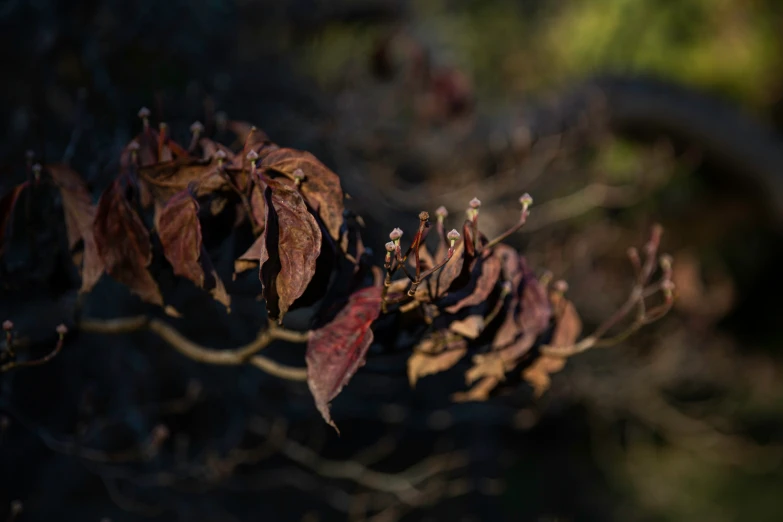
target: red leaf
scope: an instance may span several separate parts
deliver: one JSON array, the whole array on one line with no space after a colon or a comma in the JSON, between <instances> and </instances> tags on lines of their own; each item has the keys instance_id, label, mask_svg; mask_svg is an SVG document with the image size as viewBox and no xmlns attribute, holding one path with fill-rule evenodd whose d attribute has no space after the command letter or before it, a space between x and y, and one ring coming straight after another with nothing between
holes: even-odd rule
<instances>
[{"instance_id":1,"label":"red leaf","mask_svg":"<svg viewBox=\"0 0 783 522\"><path fill-rule=\"evenodd\" d=\"M261 167L273 170L284 174L294 180L296 171L300 170L304 177L301 182L301 192L311 207L318 212L332 238L336 240L340 239L340 229L343 223L343 193L338 176L319 161L316 157L309 153L288 148L283 148L273 151L264 157L261 163Z\"/></svg>"},{"instance_id":2,"label":"red leaf","mask_svg":"<svg viewBox=\"0 0 783 522\"><path fill-rule=\"evenodd\" d=\"M115 180L105 191L99 200L94 227L94 234L99 254L105 265L107 271L113 278L129 287L132 292L138 295L145 301L163 306L163 300L157 284L147 269L152 257L149 234L142 221L125 197L120 180Z\"/></svg>"},{"instance_id":3,"label":"red leaf","mask_svg":"<svg viewBox=\"0 0 783 522\"><path fill-rule=\"evenodd\" d=\"M5 235L13 216L13 212L19 197L22 191L28 184L27 181L16 186L8 193L0 199L0 255L2 255L5 245Z\"/></svg>"},{"instance_id":4,"label":"red leaf","mask_svg":"<svg viewBox=\"0 0 783 522\"><path fill-rule=\"evenodd\" d=\"M62 196L69 246L72 251L81 239L84 251L81 274L82 278L81 293L91 290L100 278L104 270L104 265L99 255L94 235L93 225L95 220L96 209L92 202L92 198L82 178L74 171L63 165L49 165L47 169L55 184L59 187ZM74 263L79 265L79 256L74 255Z\"/></svg>"},{"instance_id":5,"label":"red leaf","mask_svg":"<svg viewBox=\"0 0 783 522\"><path fill-rule=\"evenodd\" d=\"M322 237L320 228L298 191L285 183L274 179L270 179L264 194L266 206L265 227L261 237L261 244L257 245L260 268L259 272L270 317L281 320L294 301L302 295L315 274L317 259L320 253Z\"/></svg>"},{"instance_id":6,"label":"red leaf","mask_svg":"<svg viewBox=\"0 0 783 522\"><path fill-rule=\"evenodd\" d=\"M174 195L155 215L155 226L161 241L165 256L171 264L175 274L189 279L199 287L203 287L204 281L204 272L199 261L202 240L201 227L197 216L198 204L187 189Z\"/></svg>"},{"instance_id":7,"label":"red leaf","mask_svg":"<svg viewBox=\"0 0 783 522\"><path fill-rule=\"evenodd\" d=\"M319 329L311 332L308 342L306 354L308 385L313 396L317 407L326 422L337 429L330 415L329 404L340 392L359 368L364 364L367 351L373 340L372 324L380 314L381 304L381 287L369 287L357 291L351 295L347 304L330 323Z\"/></svg>"},{"instance_id":8,"label":"red leaf","mask_svg":"<svg viewBox=\"0 0 783 522\"><path fill-rule=\"evenodd\" d=\"M172 197L155 215L156 228L164 250L164 254L171 264L175 273L190 280L200 288L204 288L205 280L205 264L212 275L215 285L212 291L213 297L228 308L230 300L220 279L206 256L203 248L201 227L198 217L198 204L187 189Z\"/></svg>"}]
</instances>

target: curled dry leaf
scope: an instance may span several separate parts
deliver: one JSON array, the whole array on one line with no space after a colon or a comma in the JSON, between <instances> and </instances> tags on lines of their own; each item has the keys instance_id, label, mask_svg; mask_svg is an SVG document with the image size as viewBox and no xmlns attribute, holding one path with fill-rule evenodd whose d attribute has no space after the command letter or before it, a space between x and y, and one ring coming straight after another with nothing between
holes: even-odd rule
<instances>
[{"instance_id":1,"label":"curled dry leaf","mask_svg":"<svg viewBox=\"0 0 783 522\"><path fill-rule=\"evenodd\" d=\"M500 379L493 377L484 377L469 390L465 392L459 392L452 395L452 400L455 402L461 402L484 401L488 400L492 391L495 389L500 382Z\"/></svg>"},{"instance_id":2,"label":"curled dry leaf","mask_svg":"<svg viewBox=\"0 0 783 522\"><path fill-rule=\"evenodd\" d=\"M301 181L301 192L309 204L318 214L325 225L331 237L336 240L340 240L340 230L343 223L343 214L344 210L343 195L339 177L319 161L316 157L309 153L288 148L282 148L271 152L264 157L261 162L261 167L284 174L294 180L296 170L300 170L304 177Z\"/></svg>"},{"instance_id":3,"label":"curled dry leaf","mask_svg":"<svg viewBox=\"0 0 783 522\"><path fill-rule=\"evenodd\" d=\"M381 306L381 288L373 286L359 290L353 293L344 307L331 322L319 329L311 332L307 345L306 355L308 384L318 409L326 422L336 428L330 416L329 403L336 397L358 369L365 361L366 354L373 340L372 324L380 314Z\"/></svg>"},{"instance_id":4,"label":"curled dry leaf","mask_svg":"<svg viewBox=\"0 0 783 522\"><path fill-rule=\"evenodd\" d=\"M410 386L414 388L419 378L441 372L452 368L467 352L467 340L458 338L449 338L448 332L443 332L439 335L430 337L421 342L414 350L407 362L407 370Z\"/></svg>"},{"instance_id":5,"label":"curled dry leaf","mask_svg":"<svg viewBox=\"0 0 783 522\"><path fill-rule=\"evenodd\" d=\"M449 330L468 339L476 339L482 332L484 328L484 316L477 314L470 315L461 320L454 320L449 326Z\"/></svg>"},{"instance_id":6,"label":"curled dry leaf","mask_svg":"<svg viewBox=\"0 0 783 522\"><path fill-rule=\"evenodd\" d=\"M139 174L140 178L152 195L155 201L163 204L177 193L187 189L191 183L195 183L195 196L201 196L221 190L226 190L230 188L225 178L219 171L216 164L209 161L192 158L186 158L139 168Z\"/></svg>"},{"instance_id":7,"label":"curled dry leaf","mask_svg":"<svg viewBox=\"0 0 783 522\"><path fill-rule=\"evenodd\" d=\"M163 246L164 254L173 267L175 274L187 278L200 288L205 288L205 271L210 273L213 286L211 292L214 298L228 307L231 302L220 279L209 261L203 246L201 227L198 217L198 204L187 189L174 195L155 215L155 226Z\"/></svg>"},{"instance_id":8,"label":"curled dry leaf","mask_svg":"<svg viewBox=\"0 0 783 522\"><path fill-rule=\"evenodd\" d=\"M47 169L55 183L61 191L69 248L73 251L81 239L83 243L83 256L74 255L74 263L79 266L79 257L83 259L81 274L82 278L82 292L87 291L95 285L104 271L103 263L99 255L94 235L93 224L95 220L96 209L92 202L91 196L82 178L74 171L63 165L49 165Z\"/></svg>"},{"instance_id":9,"label":"curled dry leaf","mask_svg":"<svg viewBox=\"0 0 783 522\"><path fill-rule=\"evenodd\" d=\"M482 262L480 267L481 271L472 292L452 306L445 308L448 313L455 313L465 307L477 305L485 302L492 292L499 278L501 270L501 262L497 257L490 255L486 255Z\"/></svg>"},{"instance_id":10,"label":"curled dry leaf","mask_svg":"<svg viewBox=\"0 0 783 522\"><path fill-rule=\"evenodd\" d=\"M20 195L28 183L24 182L14 187L0 199L0 255L2 255L5 245L5 235L10 225L13 215L14 209Z\"/></svg>"},{"instance_id":11,"label":"curled dry leaf","mask_svg":"<svg viewBox=\"0 0 783 522\"><path fill-rule=\"evenodd\" d=\"M523 379L529 383L533 388L536 397L540 397L549 387L551 383L551 374L562 370L566 362L565 358L547 355L541 355L527 368L522 373Z\"/></svg>"},{"instance_id":12,"label":"curled dry leaf","mask_svg":"<svg viewBox=\"0 0 783 522\"><path fill-rule=\"evenodd\" d=\"M264 290L264 295L270 317L282 319L295 300L303 294L315 274L317 259L320 253L322 238L320 227L308 209L302 197L295 189L284 183L270 178L264 193L266 214L265 219L266 225L253 254L257 253L260 266L260 277ZM248 259L245 254L241 259Z\"/></svg>"},{"instance_id":13,"label":"curled dry leaf","mask_svg":"<svg viewBox=\"0 0 783 522\"><path fill-rule=\"evenodd\" d=\"M107 272L115 279L129 287L132 292L138 295L145 301L162 306L163 300L157 284L147 269L152 259L152 253L149 234L140 218L125 197L120 180L115 180L104 192L99 201L93 230L98 252Z\"/></svg>"},{"instance_id":14,"label":"curled dry leaf","mask_svg":"<svg viewBox=\"0 0 783 522\"><path fill-rule=\"evenodd\" d=\"M582 328L582 324L581 319L573 303L559 292L551 292L550 297L555 323L554 330L550 345L564 347L573 345L580 335Z\"/></svg>"}]
</instances>

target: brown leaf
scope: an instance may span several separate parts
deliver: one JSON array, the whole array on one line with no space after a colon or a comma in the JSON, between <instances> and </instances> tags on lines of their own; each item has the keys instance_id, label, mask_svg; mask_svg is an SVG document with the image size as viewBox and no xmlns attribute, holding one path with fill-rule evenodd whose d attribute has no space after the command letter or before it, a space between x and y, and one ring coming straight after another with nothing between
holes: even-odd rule
<instances>
[{"instance_id":1,"label":"brown leaf","mask_svg":"<svg viewBox=\"0 0 783 522\"><path fill-rule=\"evenodd\" d=\"M270 317L281 320L294 301L302 295L315 274L317 259L320 253L322 237L319 225L308 209L301 195L293 188L284 183L274 179L269 179L264 194L266 206L265 227L261 237L263 241L259 247L260 277L264 290L264 295Z\"/></svg>"},{"instance_id":2,"label":"brown leaf","mask_svg":"<svg viewBox=\"0 0 783 522\"><path fill-rule=\"evenodd\" d=\"M157 284L147 269L152 259L152 253L148 231L139 217L125 197L120 180L115 180L104 192L99 201L93 230L98 252L105 266L106 270L113 278L129 287L132 292L138 295L145 301L163 306L163 299Z\"/></svg>"},{"instance_id":3,"label":"brown leaf","mask_svg":"<svg viewBox=\"0 0 783 522\"><path fill-rule=\"evenodd\" d=\"M461 320L453 321L449 326L450 331L458 334L468 339L475 339L480 335L484 328L484 317L480 315L470 315Z\"/></svg>"},{"instance_id":4,"label":"brown leaf","mask_svg":"<svg viewBox=\"0 0 783 522\"><path fill-rule=\"evenodd\" d=\"M340 229L343 223L343 193L338 176L319 161L316 157L309 153L288 148L281 148L266 155L261 162L261 167L280 172L294 180L296 170L300 170L304 177L301 183L301 192L311 207L318 213L325 225L331 237L338 241L340 237Z\"/></svg>"},{"instance_id":5,"label":"brown leaf","mask_svg":"<svg viewBox=\"0 0 783 522\"><path fill-rule=\"evenodd\" d=\"M22 191L28 184L28 182L24 182L12 188L10 192L4 195L0 200L0 255L2 255L5 245L5 234L10 225L12 219L15 206Z\"/></svg>"},{"instance_id":6,"label":"brown leaf","mask_svg":"<svg viewBox=\"0 0 783 522\"><path fill-rule=\"evenodd\" d=\"M155 215L155 226L162 244L165 256L173 267L175 274L187 278L200 288L205 288L205 273L210 273L212 286L211 293L215 299L228 308L230 304L230 299L221 280L212 266L202 242L202 233L198 215L199 206L188 189L175 194L164 206L159 208Z\"/></svg>"},{"instance_id":7,"label":"brown leaf","mask_svg":"<svg viewBox=\"0 0 783 522\"><path fill-rule=\"evenodd\" d=\"M230 164L234 162L235 154L230 148L222 144L207 138L201 138L199 141L202 151L202 159L206 161L216 161L216 154L219 150L225 152L225 162Z\"/></svg>"},{"instance_id":8,"label":"brown leaf","mask_svg":"<svg viewBox=\"0 0 783 522\"><path fill-rule=\"evenodd\" d=\"M135 137L133 141L124 148L121 154L120 163L124 169L132 165L132 144L138 145L137 154L139 167L144 167L154 165L159 162L158 155L158 143L159 139L157 131L149 127Z\"/></svg>"},{"instance_id":9,"label":"brown leaf","mask_svg":"<svg viewBox=\"0 0 783 522\"><path fill-rule=\"evenodd\" d=\"M258 183L254 183L251 191L250 204L252 212L252 218L254 219L257 230L262 230L265 224L265 216L266 212L265 208L266 206L264 196L264 188Z\"/></svg>"},{"instance_id":10,"label":"brown leaf","mask_svg":"<svg viewBox=\"0 0 783 522\"><path fill-rule=\"evenodd\" d=\"M446 347L441 346L440 350L433 353L432 348L427 344L428 339L415 348L407 362L407 369L410 386L414 388L419 378L441 372L449 369L455 365L467 352L467 342L463 339L456 339L451 341Z\"/></svg>"},{"instance_id":11,"label":"brown leaf","mask_svg":"<svg viewBox=\"0 0 783 522\"><path fill-rule=\"evenodd\" d=\"M520 290L521 292L520 300L520 311L517 317L517 323L521 331L527 335L532 335L535 337L544 332L549 325L551 314L551 308L549 300L545 290L528 267L523 258L521 261L522 279Z\"/></svg>"},{"instance_id":12,"label":"brown leaf","mask_svg":"<svg viewBox=\"0 0 783 522\"><path fill-rule=\"evenodd\" d=\"M193 158L185 158L140 168L139 176L152 194L156 202L163 203L167 201L177 193L187 189L191 183L195 183L195 195L199 197L217 191L230 189L228 183L218 170L217 165L207 161Z\"/></svg>"},{"instance_id":13,"label":"brown leaf","mask_svg":"<svg viewBox=\"0 0 783 522\"><path fill-rule=\"evenodd\" d=\"M462 402L485 401L489 399L491 393L501 381L501 379L489 376L483 378L469 390L466 392L459 392L452 395L452 400L455 402Z\"/></svg>"},{"instance_id":14,"label":"brown leaf","mask_svg":"<svg viewBox=\"0 0 783 522\"><path fill-rule=\"evenodd\" d=\"M373 340L372 324L380 314L381 306L381 287L369 287L354 292L350 297L348 302L332 321L320 329L312 331L308 340L306 354L308 385L313 396L317 407L326 422L336 428L329 411L329 403L336 397L358 369L365 361L366 354Z\"/></svg>"},{"instance_id":15,"label":"brown leaf","mask_svg":"<svg viewBox=\"0 0 783 522\"><path fill-rule=\"evenodd\" d=\"M81 270L82 282L81 293L91 290L100 278L104 270L103 263L99 255L94 235L93 226L95 219L96 209L92 202L92 198L82 178L74 171L63 165L51 165L46 168L61 192L67 232L70 250L74 249L81 239L83 243L84 256L73 255L75 264L79 266L79 258L83 261Z\"/></svg>"},{"instance_id":16,"label":"brown leaf","mask_svg":"<svg viewBox=\"0 0 783 522\"><path fill-rule=\"evenodd\" d=\"M579 337L582 327L582 323L579 315L573 303L558 292L552 292L550 295L555 321L555 326L552 339L549 343L553 346L557 346L564 347L573 345Z\"/></svg>"},{"instance_id":17,"label":"brown leaf","mask_svg":"<svg viewBox=\"0 0 783 522\"><path fill-rule=\"evenodd\" d=\"M268 259L268 252L265 246L266 240L265 234L258 237L245 253L235 260L234 265L234 272L239 273L257 267Z\"/></svg>"},{"instance_id":18,"label":"brown leaf","mask_svg":"<svg viewBox=\"0 0 783 522\"><path fill-rule=\"evenodd\" d=\"M547 355L542 355L523 371L522 376L533 388L536 397L540 397L549 387L551 383L550 375L559 371L565 366L566 359Z\"/></svg>"},{"instance_id":19,"label":"brown leaf","mask_svg":"<svg viewBox=\"0 0 783 522\"><path fill-rule=\"evenodd\" d=\"M198 218L198 204L193 198L188 190L184 190L174 195L155 215L155 226L161 241L165 256L172 266L175 274L189 279L200 288L204 286L204 272L199 261L202 239L201 228Z\"/></svg>"},{"instance_id":20,"label":"brown leaf","mask_svg":"<svg viewBox=\"0 0 783 522\"><path fill-rule=\"evenodd\" d=\"M452 306L445 308L448 313L455 313L465 307L477 305L485 302L495 287L500 275L501 269L501 263L499 259L493 256L487 256L481 264L481 273L471 294L463 298Z\"/></svg>"}]
</instances>

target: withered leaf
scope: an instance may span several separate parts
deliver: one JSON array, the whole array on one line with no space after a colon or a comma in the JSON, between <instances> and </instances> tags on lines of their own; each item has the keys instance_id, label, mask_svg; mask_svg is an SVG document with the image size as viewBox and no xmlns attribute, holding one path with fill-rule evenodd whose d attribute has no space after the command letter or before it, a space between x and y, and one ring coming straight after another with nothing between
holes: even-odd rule
<instances>
[{"instance_id":1,"label":"withered leaf","mask_svg":"<svg viewBox=\"0 0 783 522\"><path fill-rule=\"evenodd\" d=\"M533 387L535 396L540 397L549 387L551 383L551 374L562 370L566 363L566 359L564 358L546 355L542 354L528 367L522 373L522 378L526 381Z\"/></svg>"},{"instance_id":2,"label":"withered leaf","mask_svg":"<svg viewBox=\"0 0 783 522\"><path fill-rule=\"evenodd\" d=\"M264 231L260 237L264 239L259 247L260 276L270 317L281 320L294 301L302 295L315 274L317 259L320 253L322 237L320 228L314 217L309 211L301 195L295 189L284 183L274 179L269 179L264 193L266 214Z\"/></svg>"},{"instance_id":3,"label":"withered leaf","mask_svg":"<svg viewBox=\"0 0 783 522\"><path fill-rule=\"evenodd\" d=\"M435 374L452 368L467 352L467 343L463 338L449 344L445 351L433 354L422 350L414 350L407 362L407 370L410 386L414 388L419 378L426 376Z\"/></svg>"},{"instance_id":4,"label":"withered leaf","mask_svg":"<svg viewBox=\"0 0 783 522\"><path fill-rule=\"evenodd\" d=\"M158 147L159 139L157 131L149 127L135 137L133 141L124 148L121 154L120 163L124 169L132 165L132 156L133 146L137 145L136 153L138 160L138 165L141 167L150 166L158 163Z\"/></svg>"},{"instance_id":5,"label":"withered leaf","mask_svg":"<svg viewBox=\"0 0 783 522\"><path fill-rule=\"evenodd\" d=\"M28 184L28 182L24 182L14 187L0 199L0 256L3 253L5 245L5 235L10 225L12 219L15 206L21 193Z\"/></svg>"},{"instance_id":6,"label":"withered leaf","mask_svg":"<svg viewBox=\"0 0 783 522\"><path fill-rule=\"evenodd\" d=\"M318 214L324 223L331 237L336 240L340 240L340 230L343 223L343 214L344 210L343 195L339 177L319 161L316 157L309 153L288 148L282 148L271 152L264 157L261 162L261 167L282 173L293 179L297 170L301 170L304 177L301 181L301 191L309 204Z\"/></svg>"},{"instance_id":7,"label":"withered leaf","mask_svg":"<svg viewBox=\"0 0 783 522\"><path fill-rule=\"evenodd\" d=\"M158 208L155 217L155 226L162 244L165 256L172 266L175 274L187 278L200 288L205 288L205 273L210 273L212 286L210 292L214 298L228 308L230 304L230 299L221 280L212 266L202 242L202 233L198 215L199 206L188 189L175 194L164 206Z\"/></svg>"},{"instance_id":8,"label":"withered leaf","mask_svg":"<svg viewBox=\"0 0 783 522\"><path fill-rule=\"evenodd\" d=\"M453 321L449 326L450 331L458 334L468 339L476 339L482 332L485 325L483 316L475 314L476 315L470 315L463 319Z\"/></svg>"},{"instance_id":9,"label":"withered leaf","mask_svg":"<svg viewBox=\"0 0 783 522\"><path fill-rule=\"evenodd\" d=\"M520 304L520 309L517 319L517 323L521 331L528 335L538 336L548 327L551 316L551 308L549 300L545 290L533 273L528 267L524 259L521 259L522 280L520 289L521 295L519 300Z\"/></svg>"},{"instance_id":10,"label":"withered leaf","mask_svg":"<svg viewBox=\"0 0 783 522\"><path fill-rule=\"evenodd\" d=\"M582 321L575 307L571 301L564 297L561 293L553 292L550 296L555 319L555 326L552 338L550 342L551 346L557 346L564 347L573 345L580 335L582 328Z\"/></svg>"},{"instance_id":11,"label":"withered leaf","mask_svg":"<svg viewBox=\"0 0 783 522\"><path fill-rule=\"evenodd\" d=\"M155 226L161 241L165 256L173 268L175 274L189 279L200 288L204 286L204 272L199 261L202 239L201 228L198 218L198 204L187 189L174 195L155 215Z\"/></svg>"},{"instance_id":12,"label":"withered leaf","mask_svg":"<svg viewBox=\"0 0 783 522\"><path fill-rule=\"evenodd\" d=\"M484 401L488 400L492 391L497 387L501 380L495 377L484 377L469 390L465 392L459 392L452 395L452 400L455 402L461 402Z\"/></svg>"},{"instance_id":13,"label":"withered leaf","mask_svg":"<svg viewBox=\"0 0 783 522\"><path fill-rule=\"evenodd\" d=\"M83 260L81 273L82 279L81 292L88 291L94 287L104 270L103 262L100 257L94 235L93 226L95 219L96 209L92 202L92 198L82 178L74 171L63 165L51 165L46 168L61 192L69 247L72 251L81 239L83 243ZM74 255L74 263L79 266L79 256Z\"/></svg>"},{"instance_id":14,"label":"withered leaf","mask_svg":"<svg viewBox=\"0 0 783 522\"><path fill-rule=\"evenodd\" d=\"M446 308L447 312L451 313L455 313L465 307L470 306L477 305L485 302L495 287L500 275L501 269L501 263L499 259L490 255L486 255L481 265L481 272L477 279L476 284L471 293L453 305Z\"/></svg>"},{"instance_id":15,"label":"withered leaf","mask_svg":"<svg viewBox=\"0 0 783 522\"><path fill-rule=\"evenodd\" d=\"M330 416L329 403L336 397L358 369L365 361L366 354L373 340L372 324L380 314L381 306L381 288L375 286L362 289L353 293L344 307L331 322L319 329L311 332L307 345L306 356L308 384L318 409L326 422L336 428Z\"/></svg>"},{"instance_id":16,"label":"withered leaf","mask_svg":"<svg viewBox=\"0 0 783 522\"><path fill-rule=\"evenodd\" d=\"M177 193L188 188L191 183L195 183L195 195L199 197L217 191L230 188L225 178L220 173L216 165L204 160L192 158L185 158L140 168L139 175L153 196L156 202L163 203L167 201Z\"/></svg>"},{"instance_id":17,"label":"withered leaf","mask_svg":"<svg viewBox=\"0 0 783 522\"><path fill-rule=\"evenodd\" d=\"M163 300L157 284L147 269L152 259L152 253L149 234L140 218L125 197L121 182L118 178L104 192L99 201L93 230L98 252L107 272L115 279L129 287L132 292L138 295L145 301L162 306Z\"/></svg>"},{"instance_id":18,"label":"withered leaf","mask_svg":"<svg viewBox=\"0 0 783 522\"><path fill-rule=\"evenodd\" d=\"M216 160L216 153L221 150L225 155L225 161L228 163L233 163L235 156L234 152L228 147L222 144L207 138L201 138L199 141L202 151L202 160L209 161Z\"/></svg>"}]
</instances>

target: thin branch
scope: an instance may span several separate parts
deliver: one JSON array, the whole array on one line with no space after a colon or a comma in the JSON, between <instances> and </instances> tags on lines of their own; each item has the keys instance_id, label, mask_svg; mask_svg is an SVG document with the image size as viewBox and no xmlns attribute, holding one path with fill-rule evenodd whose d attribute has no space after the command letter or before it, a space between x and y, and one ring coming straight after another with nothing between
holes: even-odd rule
<instances>
[{"instance_id":1,"label":"thin branch","mask_svg":"<svg viewBox=\"0 0 783 522\"><path fill-rule=\"evenodd\" d=\"M305 343L309 337L309 332L299 332L285 329L272 322L251 342L232 350L218 350L201 345L188 339L174 327L158 319L151 319L144 316L106 320L96 319L85 319L79 323L79 328L84 331L99 333L125 333L145 329L154 333L180 353L199 362L218 365L240 365L248 363L270 374L289 380L306 380L306 369L286 366L256 354L276 340L298 343Z\"/></svg>"}]
</instances>

